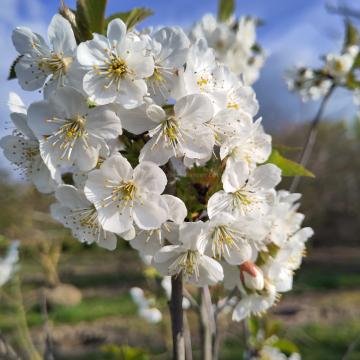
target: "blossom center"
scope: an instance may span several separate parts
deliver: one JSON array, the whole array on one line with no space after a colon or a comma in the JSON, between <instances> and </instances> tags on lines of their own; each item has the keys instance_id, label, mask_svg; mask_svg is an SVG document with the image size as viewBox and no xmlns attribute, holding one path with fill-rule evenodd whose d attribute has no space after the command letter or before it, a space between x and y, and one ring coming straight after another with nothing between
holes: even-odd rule
<instances>
[{"instance_id":1,"label":"blossom center","mask_svg":"<svg viewBox=\"0 0 360 360\"><path fill-rule=\"evenodd\" d=\"M197 251L189 250L187 251L177 258L175 262L169 266L169 272L173 275L177 275L181 273L182 272L185 278L189 278L194 275L197 280L199 278L198 255Z\"/></svg>"},{"instance_id":2,"label":"blossom center","mask_svg":"<svg viewBox=\"0 0 360 360\"><path fill-rule=\"evenodd\" d=\"M111 184L107 185L112 188L111 193L111 194L108 198L104 199L106 207L107 201L120 201L125 203L125 205L126 205L134 200L136 196L137 189L135 185L132 181L123 181L116 185L112 185L110 180L107 182Z\"/></svg>"},{"instance_id":3,"label":"blossom center","mask_svg":"<svg viewBox=\"0 0 360 360\"><path fill-rule=\"evenodd\" d=\"M115 76L116 78L120 78L122 77L127 73L128 69L125 61L115 56L111 56L111 61L108 69L109 75Z\"/></svg>"},{"instance_id":4,"label":"blossom center","mask_svg":"<svg viewBox=\"0 0 360 360\"><path fill-rule=\"evenodd\" d=\"M38 147L29 147L25 149L24 152L27 159L30 160L37 156L40 152Z\"/></svg>"},{"instance_id":5,"label":"blossom center","mask_svg":"<svg viewBox=\"0 0 360 360\"><path fill-rule=\"evenodd\" d=\"M73 58L71 57L65 57L65 58L57 54L53 54L50 58L44 59L41 60L38 64L39 69L49 72L53 74L55 78L59 78L62 74L67 72L69 65L73 62Z\"/></svg>"},{"instance_id":6,"label":"blossom center","mask_svg":"<svg viewBox=\"0 0 360 360\"><path fill-rule=\"evenodd\" d=\"M152 146L152 151L156 145L157 146L158 142L162 139L164 140L166 146L171 147L175 157L178 153L177 151L180 141L182 137L177 120L174 115L170 115L164 120L153 130L149 131L149 135L152 137L157 134L157 138Z\"/></svg>"},{"instance_id":7,"label":"blossom center","mask_svg":"<svg viewBox=\"0 0 360 360\"><path fill-rule=\"evenodd\" d=\"M97 230L99 226L96 208L94 206L89 209L79 211L79 219L80 225L86 227L90 228L94 230Z\"/></svg>"},{"instance_id":8,"label":"blossom center","mask_svg":"<svg viewBox=\"0 0 360 360\"><path fill-rule=\"evenodd\" d=\"M236 102L232 102L230 101L228 102L226 107L229 109L232 109L239 110L239 106Z\"/></svg>"},{"instance_id":9,"label":"blossom center","mask_svg":"<svg viewBox=\"0 0 360 360\"><path fill-rule=\"evenodd\" d=\"M208 79L204 78L205 77L200 77L197 81L197 85L201 88L202 88L206 85L208 84Z\"/></svg>"},{"instance_id":10,"label":"blossom center","mask_svg":"<svg viewBox=\"0 0 360 360\"><path fill-rule=\"evenodd\" d=\"M168 142L172 144L177 142L179 129L176 121L174 117L170 117L164 121L162 125L163 127L163 134L167 140Z\"/></svg>"},{"instance_id":11,"label":"blossom center","mask_svg":"<svg viewBox=\"0 0 360 360\"><path fill-rule=\"evenodd\" d=\"M229 229L225 226L224 225L220 225L215 228L213 232L212 239L213 237L212 249L213 255L218 258L222 258L226 248L236 248L237 246L235 239L233 235Z\"/></svg>"},{"instance_id":12,"label":"blossom center","mask_svg":"<svg viewBox=\"0 0 360 360\"><path fill-rule=\"evenodd\" d=\"M51 141L54 147L58 145L63 152L60 158L63 159L66 157L69 161L71 156L72 152L77 140L81 137L85 142L86 148L88 145L86 141L86 138L88 134L85 127L86 121L86 117L78 114L74 119L60 119L55 117L51 119L48 119L45 121L62 124L58 131L46 138Z\"/></svg>"},{"instance_id":13,"label":"blossom center","mask_svg":"<svg viewBox=\"0 0 360 360\"><path fill-rule=\"evenodd\" d=\"M251 204L251 200L247 192L243 190L239 190L233 193L235 200L246 206L250 205Z\"/></svg>"},{"instance_id":14,"label":"blossom center","mask_svg":"<svg viewBox=\"0 0 360 360\"><path fill-rule=\"evenodd\" d=\"M164 82L164 78L162 74L160 69L159 68L155 66L153 74L151 77L151 79L155 81L155 82L159 82L160 83Z\"/></svg>"}]
</instances>

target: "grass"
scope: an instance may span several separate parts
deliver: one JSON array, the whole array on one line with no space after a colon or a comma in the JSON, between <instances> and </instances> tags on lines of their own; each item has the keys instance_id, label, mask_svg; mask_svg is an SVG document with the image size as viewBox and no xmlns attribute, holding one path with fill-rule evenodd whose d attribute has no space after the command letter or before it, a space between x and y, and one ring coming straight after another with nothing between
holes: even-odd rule
<instances>
[{"instance_id":1,"label":"grass","mask_svg":"<svg viewBox=\"0 0 360 360\"><path fill-rule=\"evenodd\" d=\"M360 331L360 321L352 321L350 322L343 322L332 325L331 326L327 325L311 324L303 327L291 328L288 333L288 337L296 343L301 350L302 360L337 360L342 359L350 344L359 339ZM354 350L348 355L347 360L356 360L360 359L360 343L358 343Z\"/></svg>"},{"instance_id":2,"label":"grass","mask_svg":"<svg viewBox=\"0 0 360 360\"><path fill-rule=\"evenodd\" d=\"M356 269L343 268L339 266L334 266L330 267L326 266L309 266L309 265L300 269L298 273L296 274L294 282L294 292L304 292L310 290L326 290L347 289L351 288L353 289L360 288L360 266Z\"/></svg>"},{"instance_id":3,"label":"grass","mask_svg":"<svg viewBox=\"0 0 360 360\"><path fill-rule=\"evenodd\" d=\"M91 322L101 318L125 316L127 317L134 316L137 310L136 306L128 294L126 294L109 298L104 298L96 297L86 298L79 304L71 307L59 306L56 307L49 312L49 319L56 324L74 324L85 321ZM16 323L17 319L14 315L14 310L9 306L2 306L2 313L0 317L0 329L5 332L13 329ZM27 319L30 327L37 326L43 324L43 318L40 312L32 309L27 312Z\"/></svg>"},{"instance_id":4,"label":"grass","mask_svg":"<svg viewBox=\"0 0 360 360\"><path fill-rule=\"evenodd\" d=\"M54 309L50 314L50 319L53 320L56 324L67 323L74 324L83 321L93 321L102 318L113 316L133 316L136 312L136 306L128 294L117 297L105 298L99 298L97 297L84 299L79 305L69 307L59 306Z\"/></svg>"},{"instance_id":5,"label":"grass","mask_svg":"<svg viewBox=\"0 0 360 360\"><path fill-rule=\"evenodd\" d=\"M297 345L301 351L302 360L339 360L343 358L351 343L357 344L345 360L356 360L360 359L360 321L359 321L342 322L332 325L309 324L309 325L297 327L292 327L286 332L286 337ZM239 334L238 338L228 339L225 341L221 357L222 360L234 360L242 358L243 350L243 345Z\"/></svg>"}]
</instances>

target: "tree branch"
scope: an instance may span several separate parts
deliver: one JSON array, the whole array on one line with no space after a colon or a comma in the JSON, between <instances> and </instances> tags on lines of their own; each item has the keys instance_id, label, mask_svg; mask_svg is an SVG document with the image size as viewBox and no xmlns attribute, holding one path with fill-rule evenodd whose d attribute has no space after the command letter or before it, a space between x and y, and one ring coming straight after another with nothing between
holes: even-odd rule
<instances>
[{"instance_id":1,"label":"tree branch","mask_svg":"<svg viewBox=\"0 0 360 360\"><path fill-rule=\"evenodd\" d=\"M216 334L215 335L216 329L214 315L209 287L205 286L206 287L201 288L201 295L200 314L199 312L200 320L201 349L202 354L201 359L206 360L213 360L213 344Z\"/></svg>"},{"instance_id":2,"label":"tree branch","mask_svg":"<svg viewBox=\"0 0 360 360\"><path fill-rule=\"evenodd\" d=\"M336 88L336 84L333 84L328 91L321 101L320 106L315 116L310 125L310 128L307 136L306 141L301 154L298 162L304 167L306 167L315 144L316 139L318 131L318 127L326 105L331 96ZM289 191L291 192L295 192L300 183L301 177L299 176L295 176L291 184Z\"/></svg>"},{"instance_id":3,"label":"tree branch","mask_svg":"<svg viewBox=\"0 0 360 360\"><path fill-rule=\"evenodd\" d=\"M182 273L178 274L179 275L172 276L171 281L172 286L171 297L169 306L171 315L173 342L173 360L185 360L185 347L184 336L183 313L182 303L183 297L183 284Z\"/></svg>"},{"instance_id":4,"label":"tree branch","mask_svg":"<svg viewBox=\"0 0 360 360\"><path fill-rule=\"evenodd\" d=\"M360 19L360 10L354 9L349 7L345 5L338 5L338 6L327 3L326 5L326 9L329 13L339 15L346 17L351 17L355 18Z\"/></svg>"}]
</instances>

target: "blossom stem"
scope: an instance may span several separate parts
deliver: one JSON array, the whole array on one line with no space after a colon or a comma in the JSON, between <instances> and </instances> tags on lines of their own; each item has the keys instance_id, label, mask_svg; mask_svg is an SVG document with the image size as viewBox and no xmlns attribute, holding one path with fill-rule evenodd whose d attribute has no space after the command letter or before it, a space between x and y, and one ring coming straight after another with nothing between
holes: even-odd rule
<instances>
[{"instance_id":1,"label":"blossom stem","mask_svg":"<svg viewBox=\"0 0 360 360\"><path fill-rule=\"evenodd\" d=\"M183 312L182 304L183 296L183 284L182 273L176 275L171 278L172 289L171 293L170 304L169 303L171 318L172 326L173 348L173 360L185 360L185 348L184 335Z\"/></svg>"},{"instance_id":2,"label":"blossom stem","mask_svg":"<svg viewBox=\"0 0 360 360\"><path fill-rule=\"evenodd\" d=\"M316 140L318 131L318 127L326 106L328 102L336 87L336 84L333 84L323 98L320 104L320 106L315 116L310 125L310 127L300 158L298 162L304 167L306 167L314 147ZM291 184L289 191L291 192L295 192L299 185L301 178L300 176L295 176Z\"/></svg>"}]
</instances>

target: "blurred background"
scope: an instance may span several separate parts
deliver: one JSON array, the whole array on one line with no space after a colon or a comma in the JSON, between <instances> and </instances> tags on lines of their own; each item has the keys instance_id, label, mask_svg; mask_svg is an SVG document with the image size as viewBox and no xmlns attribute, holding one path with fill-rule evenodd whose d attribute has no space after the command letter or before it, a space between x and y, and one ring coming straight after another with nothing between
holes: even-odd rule
<instances>
[{"instance_id":1,"label":"blurred background","mask_svg":"<svg viewBox=\"0 0 360 360\"><path fill-rule=\"evenodd\" d=\"M38 193L24 182L21 177L1 154L0 159L0 246L3 254L9 239L18 239L22 242L21 267L23 298L32 336L40 343L49 335L60 359L102 359L117 353L117 346L126 345L144 348L154 354L163 352L169 344L164 340L171 330L165 325L150 325L136 316L136 308L129 295L129 290L133 285L154 290L157 279L144 271L136 255L124 244L119 244L119 251L109 253L95 247L86 247L71 238L70 234L47 215L52 198ZM316 174L316 179L303 179L298 190L303 194L301 211L306 214L306 225L314 227L315 235L310 242L304 264L295 279L294 291L284 295L283 299L271 312L270 320L280 331L297 344L304 359L360 359L359 333L360 327L360 127L351 93L344 91L336 92L326 110L319 131L319 136L308 167ZM310 0L276 0L237 1L236 15L253 15L264 21L258 32L258 41L265 50L268 58L254 87L257 94L265 127L273 136L275 144L302 146L311 120L319 104L315 102L302 103L298 96L288 92L284 79L285 71L296 65L316 66L324 53L340 51L344 35L344 18L328 11L328 5L340 5L336 1ZM28 26L45 37L48 24L59 7L57 0L2 0L0 14L0 137L9 133L7 101L9 91L20 93L26 104L37 99L36 94L22 92L16 81L6 81L10 65L17 55L9 40L14 26ZM188 29L206 13L217 11L217 1L166 0L109 0L108 13L129 10L137 5L152 8L155 14L143 22L141 26L178 25ZM14 303L10 306L4 294L0 297L0 336L11 336L19 323L25 319L13 316ZM241 352L241 330L234 325L225 329L223 359L239 359ZM54 287L65 283L58 293L47 294L51 311L47 314L40 305L43 294L37 289L50 285ZM340 2L360 11L360 1ZM74 1L67 0L66 4L73 8ZM285 180L281 186L286 188L290 182ZM298 152L289 154L296 160ZM360 25L360 21L354 18L354 25ZM66 301L61 297L65 292L68 296ZM162 307L167 308L164 297Z\"/></svg>"}]
</instances>

